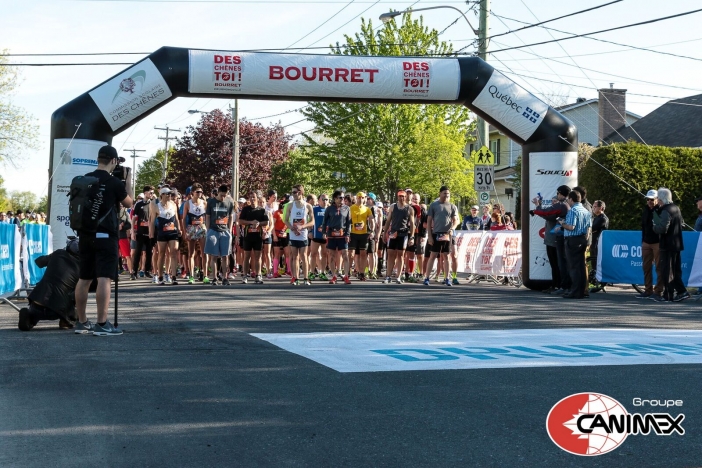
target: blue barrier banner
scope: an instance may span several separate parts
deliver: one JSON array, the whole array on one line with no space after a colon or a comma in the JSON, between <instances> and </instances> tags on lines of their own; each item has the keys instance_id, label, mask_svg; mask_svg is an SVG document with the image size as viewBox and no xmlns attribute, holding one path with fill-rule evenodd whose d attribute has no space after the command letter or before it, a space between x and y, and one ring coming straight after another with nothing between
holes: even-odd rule
<instances>
[{"instance_id":1,"label":"blue barrier banner","mask_svg":"<svg viewBox=\"0 0 702 468\"><path fill-rule=\"evenodd\" d=\"M21 282L20 261L21 235L15 224L0 223L0 295L12 292L20 288Z\"/></svg>"},{"instance_id":2,"label":"blue barrier banner","mask_svg":"<svg viewBox=\"0 0 702 468\"><path fill-rule=\"evenodd\" d=\"M621 284L644 284L641 231L625 231L607 230L602 232L599 243L599 249L597 263L597 279L602 282ZM695 232L683 232L683 239L685 250L681 252L682 274L683 281L687 286L694 266L695 271L702 268L702 264L695 262L695 258L701 233ZM653 268L653 278L654 285L656 280L655 268Z\"/></svg>"},{"instance_id":3,"label":"blue barrier banner","mask_svg":"<svg viewBox=\"0 0 702 468\"><path fill-rule=\"evenodd\" d=\"M29 284L35 285L42 279L45 269L37 267L35 261L38 257L52 253L53 250L51 230L49 225L31 224L26 224L23 226L24 232L24 236L22 241L25 275L29 280Z\"/></svg>"}]
</instances>

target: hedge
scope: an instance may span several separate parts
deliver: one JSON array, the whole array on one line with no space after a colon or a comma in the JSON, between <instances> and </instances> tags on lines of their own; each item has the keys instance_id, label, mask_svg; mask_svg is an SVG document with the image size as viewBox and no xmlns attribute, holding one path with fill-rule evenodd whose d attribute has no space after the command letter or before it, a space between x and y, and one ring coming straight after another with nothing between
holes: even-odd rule
<instances>
[{"instance_id":1,"label":"hedge","mask_svg":"<svg viewBox=\"0 0 702 468\"><path fill-rule=\"evenodd\" d=\"M686 223L693 227L698 214L695 198L702 196L702 150L683 147L646 146L635 142L629 142L600 147L591 156L579 174L579 184L587 188L589 202L602 199L606 205L606 213L610 220L610 229L629 230L639 230L641 225L641 214L645 201L643 196L648 190L663 187L669 188L673 194L673 200L681 209ZM634 187L639 193L601 167L595 160Z\"/></svg>"}]
</instances>

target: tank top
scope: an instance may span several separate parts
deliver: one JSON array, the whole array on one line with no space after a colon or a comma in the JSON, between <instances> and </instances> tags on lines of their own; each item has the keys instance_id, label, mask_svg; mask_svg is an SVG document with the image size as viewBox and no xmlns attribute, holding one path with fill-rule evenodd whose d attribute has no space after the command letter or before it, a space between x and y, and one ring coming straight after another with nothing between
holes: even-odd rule
<instances>
[{"instance_id":1,"label":"tank top","mask_svg":"<svg viewBox=\"0 0 702 468\"><path fill-rule=\"evenodd\" d=\"M159 212L156 224L158 235L163 235L178 234L178 228L176 224L176 215L177 207L173 207L173 203L167 203L165 208L163 204L157 204Z\"/></svg>"},{"instance_id":2,"label":"tank top","mask_svg":"<svg viewBox=\"0 0 702 468\"><path fill-rule=\"evenodd\" d=\"M314 226L314 239L323 239L323 233L321 229L324 219L324 215L326 209L316 205L313 209L315 225Z\"/></svg>"},{"instance_id":3,"label":"tank top","mask_svg":"<svg viewBox=\"0 0 702 468\"><path fill-rule=\"evenodd\" d=\"M402 208L398 207L398 205L394 203L393 207L391 224L390 229L393 232L407 233L409 231L410 211L408 210L414 210L410 205L406 205Z\"/></svg>"},{"instance_id":4,"label":"tank top","mask_svg":"<svg viewBox=\"0 0 702 468\"><path fill-rule=\"evenodd\" d=\"M295 224L302 225L307 224L307 205L306 203L301 207L296 206L296 202L292 202L290 207L289 214L289 220L290 224L295 225ZM290 240L304 241L307 240L308 229L306 228L301 230L299 235L296 235L294 231L290 230L289 236Z\"/></svg>"},{"instance_id":5,"label":"tank top","mask_svg":"<svg viewBox=\"0 0 702 468\"><path fill-rule=\"evenodd\" d=\"M206 204L202 200L198 205L194 204L192 200L188 200L188 214L186 218L186 225L200 225L204 224L204 218L206 211Z\"/></svg>"}]
</instances>

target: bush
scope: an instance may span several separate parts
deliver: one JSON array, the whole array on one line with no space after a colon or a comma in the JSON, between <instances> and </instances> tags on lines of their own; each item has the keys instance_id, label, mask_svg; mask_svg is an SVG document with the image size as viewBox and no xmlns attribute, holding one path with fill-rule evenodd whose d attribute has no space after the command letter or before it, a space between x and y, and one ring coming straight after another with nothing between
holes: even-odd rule
<instances>
[{"instance_id":1,"label":"bush","mask_svg":"<svg viewBox=\"0 0 702 468\"><path fill-rule=\"evenodd\" d=\"M684 220L692 226L698 214L694 198L702 195L700 184L702 180L702 150L682 147L674 148L658 146L647 146L637 143L631 142L601 147L594 151L579 175L579 184L587 188L589 201L602 200L606 203L606 213L610 220L610 229L627 230L639 230L641 226L641 214L645 201L643 196L648 190L663 187L669 188L673 194L673 201L681 208ZM597 164L599 163L628 183L632 188Z\"/></svg>"}]
</instances>

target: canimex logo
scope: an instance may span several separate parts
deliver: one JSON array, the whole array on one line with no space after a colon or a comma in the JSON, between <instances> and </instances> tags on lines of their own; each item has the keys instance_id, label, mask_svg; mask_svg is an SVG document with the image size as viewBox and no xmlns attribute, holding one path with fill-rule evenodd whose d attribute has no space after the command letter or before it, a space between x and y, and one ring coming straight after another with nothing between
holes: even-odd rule
<instances>
[{"instance_id":1,"label":"canimex logo","mask_svg":"<svg viewBox=\"0 0 702 468\"><path fill-rule=\"evenodd\" d=\"M648 435L652 432L657 435L686 434L681 425L686 416L682 413L674 417L668 413L630 414L620 402L606 395L595 393L577 393L564 398L554 405L547 416L546 427L549 437L559 448L574 455L587 456L603 455L621 446L629 435ZM632 402L636 406L682 406L682 400L643 400L635 397Z\"/></svg>"}]
</instances>

